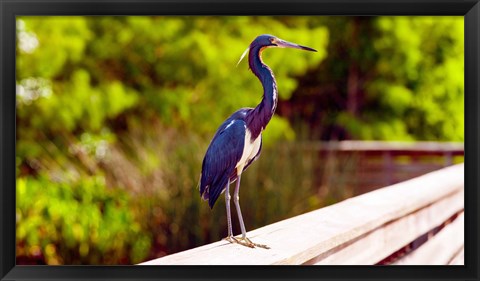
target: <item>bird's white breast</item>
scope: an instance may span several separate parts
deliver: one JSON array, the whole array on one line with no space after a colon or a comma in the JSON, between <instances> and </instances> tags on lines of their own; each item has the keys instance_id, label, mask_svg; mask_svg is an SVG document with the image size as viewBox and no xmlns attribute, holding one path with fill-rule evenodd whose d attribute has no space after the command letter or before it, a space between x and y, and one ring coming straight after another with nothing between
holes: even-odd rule
<instances>
[{"instance_id":1,"label":"bird's white breast","mask_svg":"<svg viewBox=\"0 0 480 281\"><path fill-rule=\"evenodd\" d=\"M261 142L261 132L256 139L252 140L251 135L251 133L247 127L246 129L244 147L242 156L236 167L237 169L237 174L241 174L245 165L252 159L256 156L260 148Z\"/></svg>"}]
</instances>

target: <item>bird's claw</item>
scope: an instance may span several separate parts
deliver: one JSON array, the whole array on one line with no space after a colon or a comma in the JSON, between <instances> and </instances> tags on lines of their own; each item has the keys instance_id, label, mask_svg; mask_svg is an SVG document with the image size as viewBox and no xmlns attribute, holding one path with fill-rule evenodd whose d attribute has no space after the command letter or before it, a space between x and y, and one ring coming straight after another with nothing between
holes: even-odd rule
<instances>
[{"instance_id":1,"label":"bird's claw","mask_svg":"<svg viewBox=\"0 0 480 281\"><path fill-rule=\"evenodd\" d=\"M234 237L232 236L228 236L224 238L221 240L225 240L231 243L235 243L236 241Z\"/></svg>"},{"instance_id":2,"label":"bird's claw","mask_svg":"<svg viewBox=\"0 0 480 281\"><path fill-rule=\"evenodd\" d=\"M267 245L259 244L253 242L249 239L247 237L237 238L233 236L229 236L223 239L226 240L230 242L231 243L235 243L251 248L260 247L258 248L271 249Z\"/></svg>"},{"instance_id":3,"label":"bird's claw","mask_svg":"<svg viewBox=\"0 0 480 281\"><path fill-rule=\"evenodd\" d=\"M246 237L242 238L238 238L232 237L234 239L235 243L237 243L244 246L252 248L255 248L255 243L254 243L247 238Z\"/></svg>"}]
</instances>

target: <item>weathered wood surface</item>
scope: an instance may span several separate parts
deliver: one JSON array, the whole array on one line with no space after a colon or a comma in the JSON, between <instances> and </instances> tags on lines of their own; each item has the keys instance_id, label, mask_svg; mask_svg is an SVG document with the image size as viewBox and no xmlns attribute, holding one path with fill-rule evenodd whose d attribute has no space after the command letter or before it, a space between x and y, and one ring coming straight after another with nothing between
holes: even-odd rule
<instances>
[{"instance_id":1,"label":"weathered wood surface","mask_svg":"<svg viewBox=\"0 0 480 281\"><path fill-rule=\"evenodd\" d=\"M428 264L433 265L458 264L463 264L464 231L464 214L459 215L453 222L447 225L438 233L417 249L412 252L401 259L393 263L396 265L421 265Z\"/></svg>"},{"instance_id":2,"label":"weathered wood surface","mask_svg":"<svg viewBox=\"0 0 480 281\"><path fill-rule=\"evenodd\" d=\"M462 248L460 250L453 258L449 263L449 265L465 265L464 258L464 246L462 246Z\"/></svg>"},{"instance_id":3,"label":"weathered wood surface","mask_svg":"<svg viewBox=\"0 0 480 281\"><path fill-rule=\"evenodd\" d=\"M377 263L416 239L436 226L440 225L463 208L464 200L464 193L460 191L418 211L407 215L384 225L368 233L350 245L345 245L340 249L320 256L316 258L314 264L335 264L340 265L361 264L365 265Z\"/></svg>"},{"instance_id":4,"label":"weathered wood surface","mask_svg":"<svg viewBox=\"0 0 480 281\"><path fill-rule=\"evenodd\" d=\"M272 224L249 232L248 236L256 243L267 244L272 249L249 248L224 241L217 242L142 263L142 265L170 265L175 264L188 265L216 265L227 264L231 265L284 264L367 264L374 263L404 246L417 236L437 226L444 220L463 209L464 164L458 164L423 176L364 194L318 210Z\"/></svg>"}]
</instances>

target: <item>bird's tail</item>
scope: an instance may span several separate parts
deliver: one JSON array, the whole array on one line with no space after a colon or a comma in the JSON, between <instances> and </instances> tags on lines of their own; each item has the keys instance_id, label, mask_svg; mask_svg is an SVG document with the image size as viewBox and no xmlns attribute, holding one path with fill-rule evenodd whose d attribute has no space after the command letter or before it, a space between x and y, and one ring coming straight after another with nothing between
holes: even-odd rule
<instances>
[{"instance_id":1,"label":"bird's tail","mask_svg":"<svg viewBox=\"0 0 480 281\"><path fill-rule=\"evenodd\" d=\"M222 177L218 182L212 183L207 183L204 177L201 174L199 182L199 191L201 196L203 200L208 200L208 202L211 209L214 205L220 195L224 189L228 181L228 177Z\"/></svg>"},{"instance_id":2,"label":"bird's tail","mask_svg":"<svg viewBox=\"0 0 480 281\"><path fill-rule=\"evenodd\" d=\"M207 200L208 198L209 186L206 186L204 182L202 181L203 177L202 176L202 172L199 177L199 179L197 187L199 190L200 195L203 200Z\"/></svg>"}]
</instances>

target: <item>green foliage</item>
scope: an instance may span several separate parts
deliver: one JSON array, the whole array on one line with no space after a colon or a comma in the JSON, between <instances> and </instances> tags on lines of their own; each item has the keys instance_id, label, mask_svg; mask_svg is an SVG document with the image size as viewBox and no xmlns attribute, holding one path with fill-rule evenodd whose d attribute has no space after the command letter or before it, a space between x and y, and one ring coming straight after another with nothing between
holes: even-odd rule
<instances>
[{"instance_id":1,"label":"green foliage","mask_svg":"<svg viewBox=\"0 0 480 281\"><path fill-rule=\"evenodd\" d=\"M381 33L378 39L373 45L377 52L381 55L376 65L378 76L375 80L368 83L367 87L371 100L378 99L380 107L383 111L376 110L372 117L378 120L390 121L395 132L393 136L403 139L442 140L463 141L464 135L463 107L464 103L464 44L463 17L384 17L379 19L374 23ZM388 135L380 138L388 139Z\"/></svg>"},{"instance_id":2,"label":"green foliage","mask_svg":"<svg viewBox=\"0 0 480 281\"><path fill-rule=\"evenodd\" d=\"M328 57L314 70L300 78L299 86L289 101L290 105L304 110L279 112L285 116L293 123L307 121L312 129L309 137L325 139L404 140L463 141L464 137L464 67L464 38L462 17L376 17L362 18L336 17L321 20L330 30Z\"/></svg>"},{"instance_id":3,"label":"green foliage","mask_svg":"<svg viewBox=\"0 0 480 281\"><path fill-rule=\"evenodd\" d=\"M64 75L65 67L69 66L70 72L72 69L72 64L81 63L85 54L85 49L89 40L91 40L93 35L91 31L88 27L86 18L82 17L49 17L47 25L44 17L28 17L17 21L17 29L18 39L24 39L19 41L21 47L23 41L29 42L34 41L38 41L38 47L33 49L27 48L20 48L23 54L17 57L17 72L20 78L29 77L40 77L48 79Z\"/></svg>"},{"instance_id":4,"label":"green foliage","mask_svg":"<svg viewBox=\"0 0 480 281\"><path fill-rule=\"evenodd\" d=\"M17 179L17 246L17 256L44 259L47 264L104 264L133 263L142 261L149 253L151 241L149 235L143 233L140 224L128 208L130 197L126 192L116 189L106 189L103 176L83 177L81 181L59 182L43 177L36 179L29 177L25 177Z\"/></svg>"}]
</instances>

